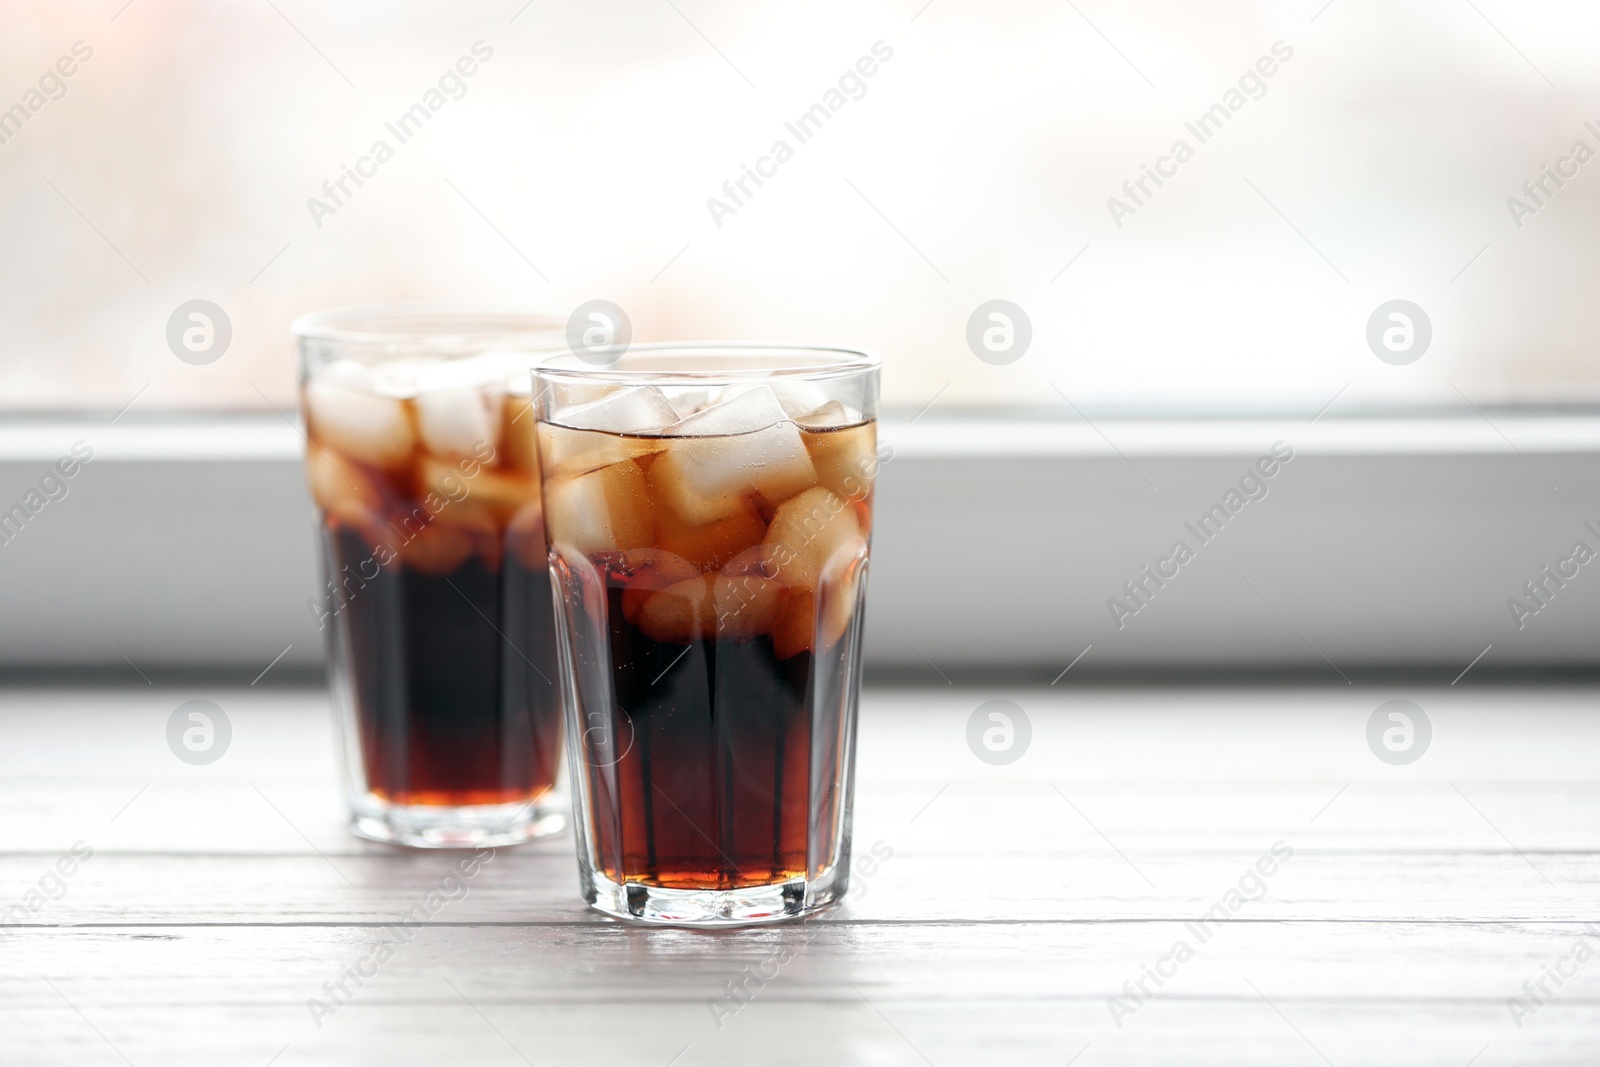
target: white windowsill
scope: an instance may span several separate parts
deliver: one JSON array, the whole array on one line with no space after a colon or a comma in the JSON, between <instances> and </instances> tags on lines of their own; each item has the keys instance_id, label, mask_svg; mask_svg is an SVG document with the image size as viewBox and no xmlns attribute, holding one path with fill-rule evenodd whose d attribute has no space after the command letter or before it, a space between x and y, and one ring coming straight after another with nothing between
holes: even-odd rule
<instances>
[{"instance_id":1,"label":"white windowsill","mask_svg":"<svg viewBox=\"0 0 1600 1067\"><path fill-rule=\"evenodd\" d=\"M1092 644L1079 669L1085 672L1153 667L1292 668L1324 672L1333 685L1369 666L1427 665L1450 679L1482 652L1482 667L1600 664L1600 572L1587 567L1523 628L1515 628L1506 602L1581 538L1600 548L1600 466L1600 414L1198 420L1010 418L931 412L912 423L907 413L885 417L881 435L895 450L880 475L870 593L867 662L937 683L965 668L1016 670L1047 681ZM0 419L0 512L19 501L78 439L94 448L93 458L0 554L0 668L97 665L134 676L130 667L223 667L251 678L288 646L282 665L309 668L321 661L321 640L305 602L317 592L312 520L298 430L276 414L119 419ZM1128 626L1116 629L1106 602L1185 535L1185 525L1217 502L1278 439L1296 450L1270 481L1268 496L1245 507Z\"/></svg>"},{"instance_id":2,"label":"white windowsill","mask_svg":"<svg viewBox=\"0 0 1600 1067\"><path fill-rule=\"evenodd\" d=\"M885 415L880 430L899 455L921 458L1052 457L1128 455L1145 457L1254 455L1280 439L1304 455L1497 455L1600 452L1600 414L1495 414L1480 416L1323 417L1318 419L1214 419L1046 418L995 414L929 415L913 421L903 412ZM126 417L115 425L91 418L0 419L0 462L51 461L81 438L94 447L96 460L121 462L300 461L305 445L298 429L277 415L252 413L220 416L175 416L164 421Z\"/></svg>"}]
</instances>

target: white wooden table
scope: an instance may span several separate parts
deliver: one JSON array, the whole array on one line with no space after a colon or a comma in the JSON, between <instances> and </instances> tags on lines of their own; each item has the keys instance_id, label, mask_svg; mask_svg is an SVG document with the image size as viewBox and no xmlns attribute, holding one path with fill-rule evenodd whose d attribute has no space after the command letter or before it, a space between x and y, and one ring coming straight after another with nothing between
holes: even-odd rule
<instances>
[{"instance_id":1,"label":"white wooden table","mask_svg":"<svg viewBox=\"0 0 1600 1067\"><path fill-rule=\"evenodd\" d=\"M1600 959L1573 959L1588 922L1600 958L1600 717L1595 689L1471 689L1451 689L870 689L862 712L856 852L893 851L835 914L808 924L715 934L617 925L579 905L570 836L499 853L459 885L441 881L458 855L405 853L356 841L343 831L324 695L310 690L163 688L0 691L0 908L22 905L0 937L0 1065L95 1065L518 1064L955 1064L1592 1065L1600 1061ZM1432 747L1416 764L1391 767L1367 749L1367 716L1390 697L1414 699L1432 719ZM230 750L211 766L186 766L165 747L167 716L196 696L219 703L234 726ZM1031 748L1009 767L984 764L966 748L966 720L980 702L1013 699L1032 720ZM1543 978L1552 995L1518 1021L1507 1004ZM1247 874L1278 842L1293 854L1258 884ZM49 873L77 841L94 853L67 878ZM338 1000L324 989L349 968L372 971ZM444 885L425 926L394 926ZM1195 920L1221 902L1229 920L1200 928ZM1547 966L1576 972L1555 987ZM336 1009L313 1019L312 997Z\"/></svg>"}]
</instances>

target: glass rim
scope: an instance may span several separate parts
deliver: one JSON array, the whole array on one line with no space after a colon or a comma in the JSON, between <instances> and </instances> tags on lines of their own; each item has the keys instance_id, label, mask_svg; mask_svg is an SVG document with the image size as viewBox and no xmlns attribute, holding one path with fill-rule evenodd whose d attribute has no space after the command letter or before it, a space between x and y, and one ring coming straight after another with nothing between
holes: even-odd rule
<instances>
[{"instance_id":1,"label":"glass rim","mask_svg":"<svg viewBox=\"0 0 1600 1067\"><path fill-rule=\"evenodd\" d=\"M835 345L752 342L672 341L629 345L617 358L618 362L639 354L647 362L668 363L675 359L701 357L715 364L724 360L728 363L704 368L619 366L615 363L594 363L569 349L546 357L532 367L535 380L561 384L636 383L659 385L701 385L774 379L832 380L879 370L882 358L868 350ZM739 357L777 357L773 363L740 367L737 362ZM785 365L784 356L794 361Z\"/></svg>"},{"instance_id":2,"label":"glass rim","mask_svg":"<svg viewBox=\"0 0 1600 1067\"><path fill-rule=\"evenodd\" d=\"M563 333L567 321L549 310L521 304L443 301L415 301L351 305L324 309L300 315L290 323L291 334L298 342L315 341L356 346L443 347L525 343L530 337Z\"/></svg>"}]
</instances>

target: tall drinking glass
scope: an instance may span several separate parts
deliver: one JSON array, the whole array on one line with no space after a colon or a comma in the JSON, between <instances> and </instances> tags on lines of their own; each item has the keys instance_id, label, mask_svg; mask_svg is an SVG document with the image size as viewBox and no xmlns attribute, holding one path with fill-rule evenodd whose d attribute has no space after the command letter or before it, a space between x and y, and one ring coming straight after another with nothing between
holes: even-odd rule
<instances>
[{"instance_id":1,"label":"tall drinking glass","mask_svg":"<svg viewBox=\"0 0 1600 1067\"><path fill-rule=\"evenodd\" d=\"M633 347L607 367L568 353L545 361L535 371L550 566L555 579L582 893L591 906L616 917L690 925L731 925L804 916L840 900L847 889L861 632L876 467L877 358L866 353L826 348L667 345Z\"/></svg>"},{"instance_id":2,"label":"tall drinking glass","mask_svg":"<svg viewBox=\"0 0 1600 1067\"><path fill-rule=\"evenodd\" d=\"M516 311L418 305L339 309L296 320L311 491L320 510L319 536L325 589L308 604L326 636L333 698L353 831L363 837L421 848L514 844L562 828L565 816L558 778L563 731L552 596L546 558L529 367L562 342L562 321Z\"/></svg>"}]
</instances>

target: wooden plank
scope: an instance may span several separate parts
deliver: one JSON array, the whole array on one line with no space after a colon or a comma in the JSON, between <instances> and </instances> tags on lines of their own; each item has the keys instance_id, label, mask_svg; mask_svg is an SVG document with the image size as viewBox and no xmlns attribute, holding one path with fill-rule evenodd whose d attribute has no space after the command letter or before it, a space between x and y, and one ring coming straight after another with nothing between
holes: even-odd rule
<instances>
[{"instance_id":1,"label":"wooden plank","mask_svg":"<svg viewBox=\"0 0 1600 1067\"><path fill-rule=\"evenodd\" d=\"M1592 713L1597 692L1593 687L1385 689L1372 687L1201 689L1065 688L1048 689L974 688L869 689L864 699L861 741L862 778L883 782L964 780L992 785L1061 779L1119 782L1305 780L1407 783L1510 780L1595 782L1594 746L1600 743L1600 718ZM155 777L181 781L264 778L326 783L331 777L331 730L325 693L313 690L260 690L198 686L121 689L0 689L0 717L8 742L0 751L0 779L66 780L115 776L140 784ZM214 699L234 722L234 740L227 756L208 767L192 768L178 762L165 747L166 719L180 702L194 698ZM1365 746L1366 720L1379 704L1398 696L1417 702L1431 719L1434 739L1424 758L1404 768L1379 762ZM965 745L966 721L980 703L997 698L1013 700L1033 719L1034 737L1025 757L1009 766L995 767L979 762Z\"/></svg>"},{"instance_id":2,"label":"wooden plank","mask_svg":"<svg viewBox=\"0 0 1600 1067\"><path fill-rule=\"evenodd\" d=\"M1508 1067L1593 1067L1595 1047L1584 1035L1600 1024L1600 1012L1591 1006L1555 1004L1518 1032L1491 1008L1463 1004L1286 1002L1274 996L1273 1003L1170 999L1152 1007L1148 1017L1114 1031L1099 1004L978 1003L887 1005L868 1000L804 1004L756 1001L718 1031L703 1006L612 1003L598 1006L470 1004L464 1000L351 1005L318 1032L305 1021L304 1008L182 1007L170 1014L153 1005L122 1011L0 1008L0 1053L9 1067L219 1067L437 1067L441 1064L506 1067L587 1063L696 1067L837 1063L903 1067L965 1067L976 1064L1034 1067L1127 1065L1277 1067ZM442 997L453 993L442 975L435 985Z\"/></svg>"},{"instance_id":3,"label":"wooden plank","mask_svg":"<svg viewBox=\"0 0 1600 1067\"><path fill-rule=\"evenodd\" d=\"M888 840L960 853L975 847L1021 851L1113 841L1125 849L1258 848L1280 838L1310 847L1554 851L1591 850L1600 845L1600 789L1592 754L1600 748L1600 722L1587 689L1553 689L1539 698L1538 715L1523 715L1521 691L1412 693L1433 712L1436 743L1419 763L1399 768L1380 762L1365 748L1365 718L1387 694L1291 690L1195 691L1012 692L1034 720L1034 740L1023 760L1003 768L983 764L965 746L966 717L989 695L963 691L870 691L863 714L858 794L860 822ZM212 691L234 721L234 745L221 761L203 768L181 764L165 747L165 724L173 708L199 692L166 690L109 697L91 692L0 691L8 744L0 752L0 800L9 816L0 851L52 851L82 837L99 850L229 852L320 850L332 853L363 849L344 832L324 693Z\"/></svg>"},{"instance_id":4,"label":"wooden plank","mask_svg":"<svg viewBox=\"0 0 1600 1067\"><path fill-rule=\"evenodd\" d=\"M842 915L863 922L1063 922L1191 919L1205 914L1243 881L1241 917L1260 920L1569 921L1599 919L1600 856L1590 854L1431 853L1299 851L1269 879L1249 877L1259 852L1133 853L1125 859L1102 847L1094 852L1054 848L1025 856L972 853L953 863L949 854L900 850L865 876L859 873ZM20 901L44 879L47 891L58 895L21 921L32 925L236 923L366 923L392 921L412 908L450 873L452 860L440 855L222 855L101 853L67 879L50 878L51 854L0 857L0 906ZM450 884L452 922L588 922L592 913L581 904L569 839L500 853L460 887Z\"/></svg>"},{"instance_id":5,"label":"wooden plank","mask_svg":"<svg viewBox=\"0 0 1600 1067\"><path fill-rule=\"evenodd\" d=\"M108 1007L157 1004L172 996L189 1003L286 1003L301 1007L328 980L387 944L393 957L378 964L383 978L362 991L359 1000L438 1000L437 972L460 968L462 991L498 1004L604 1003L623 990L629 1000L697 1004L723 996L726 982L772 957L767 973L781 972L760 995L775 1000L849 1000L849 983L874 988L885 1002L1091 1001L1101 1006L1183 940L1194 952L1165 984L1146 987L1155 998L1254 999L1236 975L1257 976L1283 996L1305 999L1480 1001L1500 1008L1550 962L1584 939L1600 946L1600 923L1238 921L1207 925L1162 921L1055 923L869 923L836 918L719 933L629 926L604 920L505 925L464 920L446 907L431 922L276 926L221 926L18 929L6 938L5 1005L46 1007L52 1000L37 975L83 985L94 1002ZM1561 1002L1600 1004L1600 957L1557 990Z\"/></svg>"},{"instance_id":6,"label":"wooden plank","mask_svg":"<svg viewBox=\"0 0 1600 1067\"><path fill-rule=\"evenodd\" d=\"M800 1063L799 1048L829 1059L864 1059L871 1048L891 1063L975 1063L993 1040L1011 1053L999 1062L1061 1062L1086 1044L1097 1050L1090 1062L1315 1063L1317 1059L1283 1018L1288 1017L1333 1063L1465 1062L1486 1044L1501 1049L1489 1062L1579 1063L1600 1015L1600 965L1582 972L1518 1030L1504 1003L1575 940L1572 927L1546 924L1234 924L1200 944L1181 923L969 926L817 924L722 934L600 926L425 928L406 941L388 930L346 928L27 931L8 942L0 1030L19 1052L23 1041L76 1042L87 1054L95 1044L87 1019L135 1063L261 1062L286 1043L293 1052L279 1063L423 1062L419 1055L483 1055L487 1063L516 1062L485 1025L486 1019L535 1063L577 1056L665 1064L685 1043L696 1047L695 1063L748 1062L762 1040L775 1063ZM1131 1012L1113 1014L1107 1003L1180 940L1194 941L1195 955ZM325 987L386 942L396 945L393 956L338 999ZM747 968L768 978L733 1007L726 983L743 980Z\"/></svg>"},{"instance_id":7,"label":"wooden plank","mask_svg":"<svg viewBox=\"0 0 1600 1067\"><path fill-rule=\"evenodd\" d=\"M606 1061L688 1065L760 1062L1110 1064L1593 1064L1600 1055L1600 959L1586 965L1519 1028L1506 1005L1576 945L1600 914L1600 723L1591 689L1384 692L1341 690L871 690L862 721L856 840L894 849L831 917L801 926L718 933L636 928L608 921L580 905L569 836L499 853L412 930L456 855L405 852L353 840L343 829L324 693L268 690L0 691L0 908L35 890L54 896L0 934L0 1064L405 1064ZM1410 767L1383 764L1365 746L1366 717L1395 694L1418 701L1434 721L1434 748ZM219 702L234 722L234 747L210 767L182 765L165 747L166 716L196 695ZM1024 706L1034 727L1030 751L1011 766L988 766L965 746L972 709L997 696ZM387 943L395 954L319 1028L306 1001ZM1195 952L1150 999L1109 1006L1182 940ZM78 840L96 854L59 883L47 871ZM1258 883L1248 872L1279 840L1295 854ZM725 998L748 967L772 976L742 1004ZM1222 901L1227 922L1189 926Z\"/></svg>"}]
</instances>

